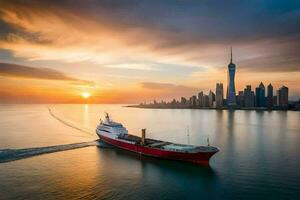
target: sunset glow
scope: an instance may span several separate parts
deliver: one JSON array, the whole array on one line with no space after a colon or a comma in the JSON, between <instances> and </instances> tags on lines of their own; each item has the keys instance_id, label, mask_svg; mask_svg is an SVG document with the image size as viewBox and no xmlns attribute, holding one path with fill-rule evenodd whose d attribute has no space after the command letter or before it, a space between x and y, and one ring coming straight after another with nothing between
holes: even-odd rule
<instances>
[{"instance_id":1,"label":"sunset glow","mask_svg":"<svg viewBox=\"0 0 300 200\"><path fill-rule=\"evenodd\" d=\"M272 83L275 89L285 85L289 87L291 100L300 97L300 64L298 27L295 21L300 18L297 5L286 7L269 3L257 10L255 3L247 6L234 3L209 3L205 5L197 1L191 6L187 3L183 5L176 1L163 3L148 1L128 6L121 4L116 7L111 3L99 1L42 1L30 0L26 1L16 0L6 1L0 0L0 77L1 81L0 90L1 102L43 102L80 103L88 97L92 103L138 103L143 101L166 100L192 95L202 90L206 92L214 90L218 81L226 84L230 45L233 46L233 59L237 66L236 86L238 91L250 84L255 88L262 80L266 85ZM87 94L78 95L78 91L93 88L93 97ZM233 5L239 7L239 13L224 11L233 9ZM212 13L219 13L224 16L222 21ZM149 8L146 13L141 7ZM168 16L164 11L169 9Z\"/></svg>"},{"instance_id":2,"label":"sunset glow","mask_svg":"<svg viewBox=\"0 0 300 200\"><path fill-rule=\"evenodd\" d=\"M88 99L90 97L90 93L86 92L82 92L84 93L81 93L81 96L86 99Z\"/></svg>"}]
</instances>

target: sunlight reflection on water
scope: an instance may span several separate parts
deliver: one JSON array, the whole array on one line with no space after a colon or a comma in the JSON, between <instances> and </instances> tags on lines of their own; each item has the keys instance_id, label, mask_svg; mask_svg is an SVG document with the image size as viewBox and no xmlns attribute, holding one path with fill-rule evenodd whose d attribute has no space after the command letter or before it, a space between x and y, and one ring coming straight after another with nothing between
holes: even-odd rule
<instances>
[{"instance_id":1,"label":"sunlight reflection on water","mask_svg":"<svg viewBox=\"0 0 300 200\"><path fill-rule=\"evenodd\" d=\"M90 147L42 155L26 159L0 164L0 194L3 199L76 199L80 198L99 199L183 199L187 198L194 199L204 198L213 199L263 199L267 196L272 199L295 199L299 196L300 180L300 163L299 158L300 148L298 144L300 140L300 112L279 112L233 111L235 112L208 110L158 110L129 108L118 105L0 105L0 149L11 148L29 148L91 141L99 138L95 135L90 135L64 125L49 115L47 106L60 118L75 126L93 133L100 118L104 116L104 111L109 112L114 120L121 122L126 126L131 134L139 135L142 128L147 128L147 137L166 140L181 143L187 143L187 126L189 127L191 144L206 145L206 139L209 135L211 145L217 146L222 150L211 159L210 167L202 167L171 161L158 160L153 158L141 157L113 148Z\"/></svg>"}]
</instances>

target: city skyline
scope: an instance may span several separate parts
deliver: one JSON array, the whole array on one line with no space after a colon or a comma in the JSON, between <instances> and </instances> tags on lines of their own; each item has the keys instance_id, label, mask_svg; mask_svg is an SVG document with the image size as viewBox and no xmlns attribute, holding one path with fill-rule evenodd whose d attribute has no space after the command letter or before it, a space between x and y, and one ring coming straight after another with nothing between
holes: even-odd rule
<instances>
[{"instance_id":1,"label":"city skyline","mask_svg":"<svg viewBox=\"0 0 300 200\"><path fill-rule=\"evenodd\" d=\"M297 110L300 109L300 98L296 101L292 103L289 100L289 88L283 85L276 90L276 94L274 96L274 88L270 82L267 87L267 90L262 81L260 83L256 88L252 90L252 85L246 85L245 89L236 93L235 86L236 64L233 63L232 56L232 46L230 52L230 63L228 64L227 79L227 83L226 98L224 98L224 94L223 83L216 83L215 93L210 89L208 94L206 94L202 91L199 92L198 95L194 95L188 98L184 97L181 97L180 101L176 100L174 97L172 101L160 101L154 100L153 103L149 103L143 102L138 105L132 107L159 108L203 108L226 109L232 110L233 109L257 109L280 110L293 109Z\"/></svg>"},{"instance_id":2,"label":"city skyline","mask_svg":"<svg viewBox=\"0 0 300 200\"><path fill-rule=\"evenodd\" d=\"M256 0L250 2L232 0L224 2L214 1L134 1L101 1L91 0L87 1L13 0L8 1L0 0L0 103L137 103L154 99L169 100L183 96L190 96L201 90L206 92L215 87L215 83L223 83L225 93L227 88L226 68L230 46L234 46L234 62L238 64L235 88L236 92L244 89L245 85L258 85L263 79L265 83L271 83L275 89L285 84L290 90L290 100L297 100L300 95L299 27L298 22L300 15L300 3L296 1L275 1L268 0L263 2ZM227 12L232 9L236 12Z\"/></svg>"}]
</instances>

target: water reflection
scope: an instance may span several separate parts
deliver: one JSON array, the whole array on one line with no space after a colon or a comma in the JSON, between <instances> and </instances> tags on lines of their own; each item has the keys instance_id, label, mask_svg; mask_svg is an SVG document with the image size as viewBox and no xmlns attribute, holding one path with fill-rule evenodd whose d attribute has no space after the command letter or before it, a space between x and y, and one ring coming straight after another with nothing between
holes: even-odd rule
<instances>
[{"instance_id":1,"label":"water reflection","mask_svg":"<svg viewBox=\"0 0 300 200\"><path fill-rule=\"evenodd\" d=\"M0 198L7 199L114 199L243 199L263 199L267 197L271 199L297 199L299 195L300 179L299 145L300 137L300 112L267 112L245 111L183 110L158 110L125 108L118 105L52 105L53 110L59 118L77 127L90 129L94 131L100 117L105 110L112 115L113 119L122 123L134 134L140 134L140 129L145 127L149 130L148 137L180 143L187 143L186 126L190 125L190 134L191 144L200 145L206 145L206 139L209 134L211 144L222 149L211 159L210 166L197 166L185 163L138 156L118 149L91 147L42 155L7 163L0 164ZM40 105L11 105L0 107L0 149L7 148L29 148L39 146L48 146L81 142L91 140L89 135L64 124L51 117L45 107ZM95 133L92 138L98 139Z\"/></svg>"},{"instance_id":2,"label":"water reflection","mask_svg":"<svg viewBox=\"0 0 300 200\"><path fill-rule=\"evenodd\" d=\"M126 177L130 183L131 187L136 187L143 188L138 194L140 198L144 195L155 197L155 193L159 193L161 198L165 193L172 199L188 197L200 197L207 198L212 195L216 189L214 186L218 180L218 176L214 169L207 165L202 166L174 161L141 156L131 152L125 151L115 148L106 149L98 148L99 152L101 152L101 160L106 160L104 170L108 170L115 176L117 173L119 178ZM185 187L188 191L193 191L195 192L188 193L176 190L176 189L181 187ZM115 172L111 165L113 159L113 164L118 166L117 169L122 171ZM130 173L131 177L124 175ZM155 190L155 192L152 195L151 190ZM171 191L175 192L170 195ZM203 191L200 194L199 191Z\"/></svg>"},{"instance_id":3,"label":"water reflection","mask_svg":"<svg viewBox=\"0 0 300 200\"><path fill-rule=\"evenodd\" d=\"M208 165L198 165L190 163L186 163L178 161L170 160L159 159L146 156L142 156L138 154L131 152L122 150L117 148L111 147L104 150L103 147L98 147L99 151L103 151L107 153L107 151L111 151L110 154L111 157L113 152L115 159L120 159L129 163L135 162L140 164L142 167L142 169L146 169L148 165L154 165L159 168L163 170L167 170L169 171L171 170L177 173L177 172L186 174L186 171L192 172L186 175L190 176L199 175L204 175L208 177L213 177L214 173L213 169ZM197 172L195 173L193 175L193 172Z\"/></svg>"}]
</instances>

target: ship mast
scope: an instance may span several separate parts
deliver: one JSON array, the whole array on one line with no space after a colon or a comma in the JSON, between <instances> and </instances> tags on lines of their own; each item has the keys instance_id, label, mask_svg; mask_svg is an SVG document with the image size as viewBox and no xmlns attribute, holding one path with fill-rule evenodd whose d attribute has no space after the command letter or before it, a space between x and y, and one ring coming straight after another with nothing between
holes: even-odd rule
<instances>
[{"instance_id":1,"label":"ship mast","mask_svg":"<svg viewBox=\"0 0 300 200\"><path fill-rule=\"evenodd\" d=\"M190 137L189 132L189 126L187 126L187 135L188 145L190 145L190 138L189 135Z\"/></svg>"},{"instance_id":2,"label":"ship mast","mask_svg":"<svg viewBox=\"0 0 300 200\"><path fill-rule=\"evenodd\" d=\"M105 111L106 116L105 117L108 122L110 121L110 118L108 113L106 112Z\"/></svg>"}]
</instances>

